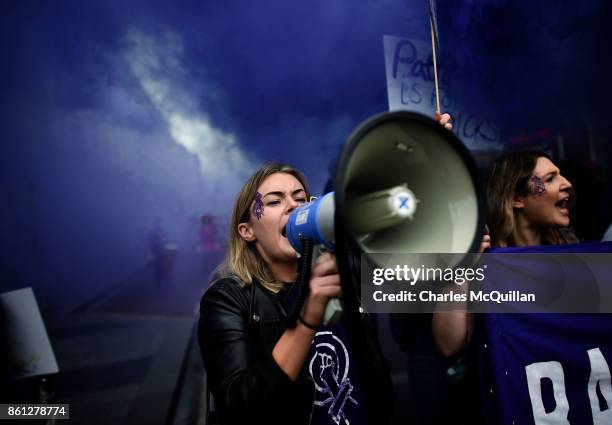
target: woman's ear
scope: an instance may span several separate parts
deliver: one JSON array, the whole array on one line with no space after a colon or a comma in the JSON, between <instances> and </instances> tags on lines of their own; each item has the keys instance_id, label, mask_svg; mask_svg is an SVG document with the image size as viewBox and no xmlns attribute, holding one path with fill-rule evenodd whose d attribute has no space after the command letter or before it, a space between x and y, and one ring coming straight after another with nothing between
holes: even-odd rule
<instances>
[{"instance_id":1,"label":"woman's ear","mask_svg":"<svg viewBox=\"0 0 612 425\"><path fill-rule=\"evenodd\" d=\"M247 222L243 223L238 224L238 232L242 238L244 240L248 242L254 242L256 239L251 225Z\"/></svg>"},{"instance_id":2,"label":"woman's ear","mask_svg":"<svg viewBox=\"0 0 612 425\"><path fill-rule=\"evenodd\" d=\"M514 195L512 203L513 208L516 208L521 209L525 207L525 202L524 204L525 197L518 195Z\"/></svg>"}]
</instances>

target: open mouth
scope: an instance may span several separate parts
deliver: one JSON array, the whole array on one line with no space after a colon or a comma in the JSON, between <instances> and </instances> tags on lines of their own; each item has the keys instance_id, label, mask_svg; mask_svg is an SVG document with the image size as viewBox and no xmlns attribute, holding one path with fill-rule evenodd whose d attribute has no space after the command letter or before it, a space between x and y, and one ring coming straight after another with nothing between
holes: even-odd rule
<instances>
[{"instance_id":1,"label":"open mouth","mask_svg":"<svg viewBox=\"0 0 612 425\"><path fill-rule=\"evenodd\" d=\"M286 234L286 225L284 226L283 227L281 231L281 235L286 238L287 237Z\"/></svg>"},{"instance_id":2,"label":"open mouth","mask_svg":"<svg viewBox=\"0 0 612 425\"><path fill-rule=\"evenodd\" d=\"M564 198L555 204L555 207L564 213L568 213L570 204L570 198L568 197L566 198Z\"/></svg>"}]
</instances>

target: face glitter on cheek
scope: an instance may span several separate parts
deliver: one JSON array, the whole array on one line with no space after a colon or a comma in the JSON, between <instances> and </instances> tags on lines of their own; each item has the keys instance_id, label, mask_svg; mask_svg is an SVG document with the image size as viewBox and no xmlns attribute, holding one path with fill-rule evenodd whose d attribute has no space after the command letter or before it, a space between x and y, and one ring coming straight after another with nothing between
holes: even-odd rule
<instances>
[{"instance_id":1,"label":"face glitter on cheek","mask_svg":"<svg viewBox=\"0 0 612 425\"><path fill-rule=\"evenodd\" d=\"M257 192L255 198L253 208L253 214L255 215L258 220L260 220L264 213L264 207L261 193Z\"/></svg>"},{"instance_id":2,"label":"face glitter on cheek","mask_svg":"<svg viewBox=\"0 0 612 425\"><path fill-rule=\"evenodd\" d=\"M537 176L533 176L530 180L531 183L530 188L531 193L537 196L541 196L545 194L546 193L546 189L543 181Z\"/></svg>"}]
</instances>

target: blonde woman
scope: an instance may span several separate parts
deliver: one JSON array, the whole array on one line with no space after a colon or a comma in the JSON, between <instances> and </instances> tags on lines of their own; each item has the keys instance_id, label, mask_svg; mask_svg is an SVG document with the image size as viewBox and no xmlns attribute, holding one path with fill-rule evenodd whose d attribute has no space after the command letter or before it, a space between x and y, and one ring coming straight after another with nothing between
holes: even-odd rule
<instances>
[{"instance_id":1,"label":"blonde woman","mask_svg":"<svg viewBox=\"0 0 612 425\"><path fill-rule=\"evenodd\" d=\"M297 323L292 327L285 323L286 313L291 307L295 294L292 290L297 277L298 256L283 233L289 214L308 199L309 193L304 176L291 166L271 163L258 170L246 183L238 195L233 211L225 269L229 275L214 282L203 296L198 336L209 385L214 397L218 419L227 424L262 423L268 424L348 424L373 423L376 417L383 424L388 411L377 411L364 405L366 388L380 396L386 394L377 377L383 382L385 378L384 366L375 354L369 355L363 345L353 348L369 361L364 373L357 372L349 338L343 324L329 327L321 326L326 305L329 299L343 296L335 256L324 253L313 265L308 294L301 309ZM381 403L372 401L368 405L380 408L392 401L390 396Z\"/></svg>"}]
</instances>

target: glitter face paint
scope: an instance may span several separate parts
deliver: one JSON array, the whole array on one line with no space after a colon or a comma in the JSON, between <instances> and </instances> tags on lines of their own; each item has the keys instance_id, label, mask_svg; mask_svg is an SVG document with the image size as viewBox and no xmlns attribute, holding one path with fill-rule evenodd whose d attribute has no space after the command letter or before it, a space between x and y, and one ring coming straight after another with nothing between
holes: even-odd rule
<instances>
[{"instance_id":1,"label":"glitter face paint","mask_svg":"<svg viewBox=\"0 0 612 425\"><path fill-rule=\"evenodd\" d=\"M264 207L261 193L257 192L255 196L255 198L253 208L253 213L258 220L260 220L264 213Z\"/></svg>"},{"instance_id":2,"label":"glitter face paint","mask_svg":"<svg viewBox=\"0 0 612 425\"><path fill-rule=\"evenodd\" d=\"M531 183L530 188L530 192L536 196L541 196L545 194L546 193L546 189L543 181L537 176L533 176L530 180Z\"/></svg>"}]
</instances>

